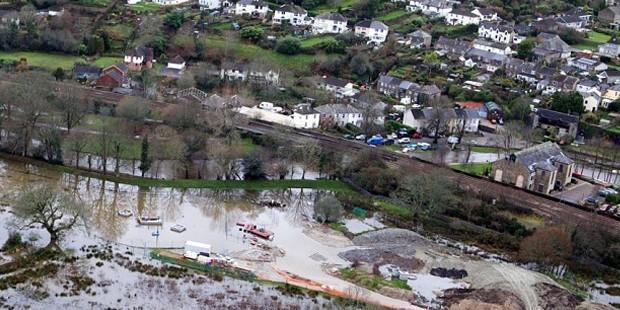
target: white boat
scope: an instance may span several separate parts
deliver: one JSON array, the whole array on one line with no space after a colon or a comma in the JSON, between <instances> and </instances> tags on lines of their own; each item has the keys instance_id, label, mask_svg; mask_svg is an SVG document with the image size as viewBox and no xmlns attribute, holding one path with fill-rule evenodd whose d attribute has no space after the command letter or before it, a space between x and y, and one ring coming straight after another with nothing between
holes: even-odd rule
<instances>
[{"instance_id":1,"label":"white boat","mask_svg":"<svg viewBox=\"0 0 620 310\"><path fill-rule=\"evenodd\" d=\"M180 233L184 232L186 229L186 227L182 225L178 224L176 224L170 228L170 230L175 232Z\"/></svg>"},{"instance_id":2,"label":"white boat","mask_svg":"<svg viewBox=\"0 0 620 310\"><path fill-rule=\"evenodd\" d=\"M129 217L133 216L133 212L132 211L128 209L123 209L125 210L120 210L117 212L119 216L124 217Z\"/></svg>"},{"instance_id":3,"label":"white boat","mask_svg":"<svg viewBox=\"0 0 620 310\"><path fill-rule=\"evenodd\" d=\"M158 216L152 217L142 216L137 218L138 222L138 223L142 225L162 225L162 221L160 217Z\"/></svg>"}]
</instances>

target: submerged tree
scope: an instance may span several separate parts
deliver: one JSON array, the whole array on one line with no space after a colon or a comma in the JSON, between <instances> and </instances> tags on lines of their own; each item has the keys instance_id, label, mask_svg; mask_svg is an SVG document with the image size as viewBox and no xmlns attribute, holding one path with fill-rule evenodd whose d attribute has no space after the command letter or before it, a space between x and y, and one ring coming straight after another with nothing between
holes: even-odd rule
<instances>
[{"instance_id":1,"label":"submerged tree","mask_svg":"<svg viewBox=\"0 0 620 310\"><path fill-rule=\"evenodd\" d=\"M143 138L141 148L141 153L139 169L141 172L141 176L144 177L145 173L149 170L150 170L152 163L152 158L149 153L149 145L148 136L145 135Z\"/></svg>"},{"instance_id":2,"label":"submerged tree","mask_svg":"<svg viewBox=\"0 0 620 310\"><path fill-rule=\"evenodd\" d=\"M338 222L341 217L343 212L343 208L339 200L332 195L328 195L323 197L314 204L314 210L315 218L322 223L331 222Z\"/></svg>"},{"instance_id":3,"label":"submerged tree","mask_svg":"<svg viewBox=\"0 0 620 310\"><path fill-rule=\"evenodd\" d=\"M76 225L85 223L85 211L87 210L72 197L56 188L45 185L41 185L24 192L18 198L13 210L16 219L15 224L21 228L26 228L33 225L40 225L50 234L50 240L46 248L59 249L59 243L68 231L72 230Z\"/></svg>"}]
</instances>

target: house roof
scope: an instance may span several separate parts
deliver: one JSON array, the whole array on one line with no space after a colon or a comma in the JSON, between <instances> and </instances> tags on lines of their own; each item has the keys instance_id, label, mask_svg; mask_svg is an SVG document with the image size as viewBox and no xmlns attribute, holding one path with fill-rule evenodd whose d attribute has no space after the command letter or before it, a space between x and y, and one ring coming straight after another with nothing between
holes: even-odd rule
<instances>
[{"instance_id":1,"label":"house roof","mask_svg":"<svg viewBox=\"0 0 620 310\"><path fill-rule=\"evenodd\" d=\"M579 16L571 15L564 15L566 16L561 16L557 18L556 19L557 22L565 24L578 23L582 23L583 21Z\"/></svg>"},{"instance_id":2,"label":"house roof","mask_svg":"<svg viewBox=\"0 0 620 310\"><path fill-rule=\"evenodd\" d=\"M598 85L598 82L590 79L585 79L581 81L580 80L579 84L587 87L592 87Z\"/></svg>"},{"instance_id":3,"label":"house roof","mask_svg":"<svg viewBox=\"0 0 620 310\"><path fill-rule=\"evenodd\" d=\"M152 60L153 58L153 49L142 46L128 50L125 54L126 56L139 57L144 57L146 61L147 60Z\"/></svg>"},{"instance_id":4,"label":"house roof","mask_svg":"<svg viewBox=\"0 0 620 310\"><path fill-rule=\"evenodd\" d=\"M576 50L562 40L559 36L555 34L545 33L540 33L536 39L538 43L536 47L559 52L563 53L567 52L571 52Z\"/></svg>"},{"instance_id":5,"label":"house roof","mask_svg":"<svg viewBox=\"0 0 620 310\"><path fill-rule=\"evenodd\" d=\"M318 19L329 20L341 22L347 22L347 19L342 15L338 13L336 13L327 12L319 15L315 18Z\"/></svg>"},{"instance_id":6,"label":"house roof","mask_svg":"<svg viewBox=\"0 0 620 310\"><path fill-rule=\"evenodd\" d=\"M578 123L578 116L573 115L565 113L542 108L538 108L536 111L537 115L546 122L553 122L558 124L556 125L563 125L564 128L570 124L574 124Z\"/></svg>"},{"instance_id":7,"label":"house roof","mask_svg":"<svg viewBox=\"0 0 620 310\"><path fill-rule=\"evenodd\" d=\"M498 42L486 40L484 39L478 38L473 41L473 44L481 45L494 48L505 50L509 45Z\"/></svg>"},{"instance_id":8,"label":"house roof","mask_svg":"<svg viewBox=\"0 0 620 310\"><path fill-rule=\"evenodd\" d=\"M378 30L385 30L385 31L389 30L389 27L385 24L383 22L377 21L366 20L360 22L355 25L356 27L369 28L375 29Z\"/></svg>"},{"instance_id":9,"label":"house roof","mask_svg":"<svg viewBox=\"0 0 620 310\"><path fill-rule=\"evenodd\" d=\"M513 154L516 161L527 167L530 172L533 172L540 169L549 171L553 171L557 169L552 163L559 162L565 164L571 164L574 162L565 155L557 144L552 142L546 142L541 144L522 150Z\"/></svg>"},{"instance_id":10,"label":"house roof","mask_svg":"<svg viewBox=\"0 0 620 310\"><path fill-rule=\"evenodd\" d=\"M93 66L87 65L75 64L74 67L74 71L75 75L98 75L102 72L101 68Z\"/></svg>"},{"instance_id":11,"label":"house roof","mask_svg":"<svg viewBox=\"0 0 620 310\"><path fill-rule=\"evenodd\" d=\"M481 108L484 104L482 102L470 101L466 101L464 102L456 102L456 105L463 109L467 108L472 109L477 109Z\"/></svg>"},{"instance_id":12,"label":"house roof","mask_svg":"<svg viewBox=\"0 0 620 310\"><path fill-rule=\"evenodd\" d=\"M408 36L413 37L427 38L431 38L432 37L429 33L422 30L417 30L413 32L408 34Z\"/></svg>"},{"instance_id":13,"label":"house roof","mask_svg":"<svg viewBox=\"0 0 620 310\"><path fill-rule=\"evenodd\" d=\"M345 104L327 104L316 107L315 110L317 111L321 114L352 114L350 113L357 114L361 112L356 108L351 105Z\"/></svg>"},{"instance_id":14,"label":"house roof","mask_svg":"<svg viewBox=\"0 0 620 310\"><path fill-rule=\"evenodd\" d=\"M238 3L239 4L247 5L260 6L266 6L266 4L264 1L260 0L239 0Z\"/></svg>"},{"instance_id":15,"label":"house roof","mask_svg":"<svg viewBox=\"0 0 620 310\"><path fill-rule=\"evenodd\" d=\"M181 64L185 63L185 61L180 55L176 55L175 57L170 60L169 59L169 63L176 64Z\"/></svg>"},{"instance_id":16,"label":"house roof","mask_svg":"<svg viewBox=\"0 0 620 310\"><path fill-rule=\"evenodd\" d=\"M448 14L451 14L465 16L474 18L479 16L471 12L471 10L463 8L456 8L458 9L454 9Z\"/></svg>"},{"instance_id":17,"label":"house roof","mask_svg":"<svg viewBox=\"0 0 620 310\"><path fill-rule=\"evenodd\" d=\"M613 11L611 12L614 13L614 15L620 15L620 6L610 6L605 9L602 11L607 10ZM600 15L600 12L599 13Z\"/></svg>"},{"instance_id":18,"label":"house roof","mask_svg":"<svg viewBox=\"0 0 620 310\"><path fill-rule=\"evenodd\" d=\"M488 51L475 48L473 48L466 52L466 57L469 58L482 61L489 62L503 62L507 59L506 55L494 53Z\"/></svg>"},{"instance_id":19,"label":"house roof","mask_svg":"<svg viewBox=\"0 0 620 310\"><path fill-rule=\"evenodd\" d=\"M514 28L512 26L505 24L497 22L491 22L485 21L480 24L480 27L494 30L500 32L514 32Z\"/></svg>"},{"instance_id":20,"label":"house roof","mask_svg":"<svg viewBox=\"0 0 620 310\"><path fill-rule=\"evenodd\" d=\"M481 15L486 16L491 15L495 15L496 13L495 11L489 8L476 8L476 9Z\"/></svg>"},{"instance_id":21,"label":"house roof","mask_svg":"<svg viewBox=\"0 0 620 310\"><path fill-rule=\"evenodd\" d=\"M309 104L298 104L293 110L295 113L308 115L311 114L320 114Z\"/></svg>"},{"instance_id":22,"label":"house roof","mask_svg":"<svg viewBox=\"0 0 620 310\"><path fill-rule=\"evenodd\" d=\"M346 87L350 82L348 81L332 77L324 77L322 81L325 85L326 84L338 87Z\"/></svg>"},{"instance_id":23,"label":"house roof","mask_svg":"<svg viewBox=\"0 0 620 310\"><path fill-rule=\"evenodd\" d=\"M307 11L301 7L293 4L285 4L281 6L275 11L287 12L299 14L307 14Z\"/></svg>"}]
</instances>

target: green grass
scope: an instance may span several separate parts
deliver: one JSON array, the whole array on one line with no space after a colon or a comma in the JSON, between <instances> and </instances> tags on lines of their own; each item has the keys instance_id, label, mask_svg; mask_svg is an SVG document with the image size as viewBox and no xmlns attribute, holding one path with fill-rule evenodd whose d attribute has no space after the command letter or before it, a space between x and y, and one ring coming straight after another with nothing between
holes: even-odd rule
<instances>
[{"instance_id":1,"label":"green grass","mask_svg":"<svg viewBox=\"0 0 620 310\"><path fill-rule=\"evenodd\" d=\"M482 146L472 146L471 149L472 152L481 153L496 153L498 152L498 148Z\"/></svg>"},{"instance_id":2,"label":"green grass","mask_svg":"<svg viewBox=\"0 0 620 310\"><path fill-rule=\"evenodd\" d=\"M331 3L327 3L319 6L311 10L310 9L310 13L316 15L327 12L338 12L339 8L341 9L345 9L350 8L358 2L360 1L358 0L337 0L333 1L328 1Z\"/></svg>"},{"instance_id":3,"label":"green grass","mask_svg":"<svg viewBox=\"0 0 620 310\"><path fill-rule=\"evenodd\" d=\"M112 40L123 41L123 42L129 38L132 34L134 30L133 26L126 24L121 24L123 23L119 24L109 25L102 28L109 35Z\"/></svg>"},{"instance_id":4,"label":"green grass","mask_svg":"<svg viewBox=\"0 0 620 310\"><path fill-rule=\"evenodd\" d=\"M380 207L382 211L388 215L396 218L409 219L413 218L413 212L409 209L405 207L386 201L382 200L376 200L374 203Z\"/></svg>"},{"instance_id":5,"label":"green grass","mask_svg":"<svg viewBox=\"0 0 620 310\"><path fill-rule=\"evenodd\" d=\"M243 154L250 154L255 151L258 146L255 144L253 142L251 138L243 138L240 143L241 145L241 150Z\"/></svg>"},{"instance_id":6,"label":"green grass","mask_svg":"<svg viewBox=\"0 0 620 310\"><path fill-rule=\"evenodd\" d=\"M604 33L594 31L590 31L589 33L588 31L588 38L585 39L583 43L573 45L574 48L590 50L597 50L597 48L600 44L607 43L611 38L612 37Z\"/></svg>"},{"instance_id":7,"label":"green grass","mask_svg":"<svg viewBox=\"0 0 620 310\"><path fill-rule=\"evenodd\" d=\"M408 290L411 290L411 286L410 288L405 281L396 278L394 279L388 280L382 277L362 272L354 268L344 268L339 270L342 278L372 290L377 290L383 287L389 287Z\"/></svg>"},{"instance_id":8,"label":"green grass","mask_svg":"<svg viewBox=\"0 0 620 310\"><path fill-rule=\"evenodd\" d=\"M333 38L333 36L328 35L324 35L322 36L316 36L307 38L301 41L301 44L302 48L309 48L313 47Z\"/></svg>"},{"instance_id":9,"label":"green grass","mask_svg":"<svg viewBox=\"0 0 620 310\"><path fill-rule=\"evenodd\" d=\"M104 68L113 64L115 64L120 62L123 60L122 59L118 57L102 56L104 57L100 57L93 62L94 65Z\"/></svg>"},{"instance_id":10,"label":"green grass","mask_svg":"<svg viewBox=\"0 0 620 310\"><path fill-rule=\"evenodd\" d=\"M84 58L77 56L61 54L38 52L12 52L0 51L0 59L18 61L22 58L26 58L28 62L29 66L39 67L50 70L54 70L59 67L67 70L71 70L76 62L81 62L88 63ZM121 61L121 58L109 57L101 57L94 62L93 64L100 66L104 66Z\"/></svg>"},{"instance_id":11,"label":"green grass","mask_svg":"<svg viewBox=\"0 0 620 310\"><path fill-rule=\"evenodd\" d=\"M157 4L150 2L142 2L132 5L128 5L131 10L135 12L140 14L145 13L158 12L161 8L161 6Z\"/></svg>"},{"instance_id":12,"label":"green grass","mask_svg":"<svg viewBox=\"0 0 620 310\"><path fill-rule=\"evenodd\" d=\"M469 163L465 164L453 164L449 166L454 169L472 174L481 176L484 175L485 169L491 167L491 163Z\"/></svg>"},{"instance_id":13,"label":"green grass","mask_svg":"<svg viewBox=\"0 0 620 310\"><path fill-rule=\"evenodd\" d=\"M398 9L400 10L393 11L386 14L378 17L377 20L384 22L385 22L400 18L409 14L411 14L411 13L403 9Z\"/></svg>"},{"instance_id":14,"label":"green grass","mask_svg":"<svg viewBox=\"0 0 620 310\"><path fill-rule=\"evenodd\" d=\"M236 40L232 40L229 42L220 37L210 36L206 38L206 44L208 49L214 49L222 51L227 51L239 60L246 59L254 62L263 63L274 67L279 67L288 69L299 75L310 74L311 63L316 60L320 60L321 56L304 54L292 55L284 55L271 50L264 49L258 46Z\"/></svg>"},{"instance_id":15,"label":"green grass","mask_svg":"<svg viewBox=\"0 0 620 310\"><path fill-rule=\"evenodd\" d=\"M620 134L620 127L610 127L612 128L608 128L607 131L618 134Z\"/></svg>"},{"instance_id":16,"label":"green grass","mask_svg":"<svg viewBox=\"0 0 620 310\"><path fill-rule=\"evenodd\" d=\"M105 7L109 5L110 1L111 0L79 0L75 2L85 6L98 7Z\"/></svg>"},{"instance_id":17,"label":"green grass","mask_svg":"<svg viewBox=\"0 0 620 310\"><path fill-rule=\"evenodd\" d=\"M341 232L346 235L348 232L348 231L344 224L340 223L329 223L329 227L334 230L337 231Z\"/></svg>"},{"instance_id":18,"label":"green grass","mask_svg":"<svg viewBox=\"0 0 620 310\"><path fill-rule=\"evenodd\" d=\"M223 30L231 30L232 28L232 23L230 22L225 22L223 23L218 23L209 25L209 28L225 31Z\"/></svg>"}]
</instances>

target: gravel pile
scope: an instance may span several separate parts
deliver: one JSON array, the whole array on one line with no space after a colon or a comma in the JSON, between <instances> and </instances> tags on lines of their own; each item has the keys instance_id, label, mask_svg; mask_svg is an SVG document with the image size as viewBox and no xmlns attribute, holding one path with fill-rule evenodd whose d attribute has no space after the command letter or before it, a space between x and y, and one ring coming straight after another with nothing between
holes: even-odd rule
<instances>
[{"instance_id":1,"label":"gravel pile","mask_svg":"<svg viewBox=\"0 0 620 310\"><path fill-rule=\"evenodd\" d=\"M355 245L364 246L385 246L386 244L390 246L399 245L411 245L417 242L426 242L423 237L416 233L408 230L395 228L387 228L389 229L384 229L366 233L355 237L353 241Z\"/></svg>"},{"instance_id":2,"label":"gravel pile","mask_svg":"<svg viewBox=\"0 0 620 310\"><path fill-rule=\"evenodd\" d=\"M337 254L342 258L351 262L362 262L377 266L389 264L395 265L402 269L410 272L419 270L423 266L423 262L415 258L399 256L398 251L392 252L391 250L383 249L355 249Z\"/></svg>"}]
</instances>

